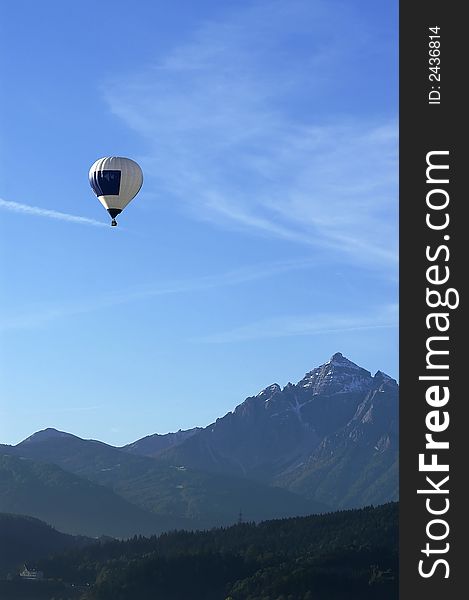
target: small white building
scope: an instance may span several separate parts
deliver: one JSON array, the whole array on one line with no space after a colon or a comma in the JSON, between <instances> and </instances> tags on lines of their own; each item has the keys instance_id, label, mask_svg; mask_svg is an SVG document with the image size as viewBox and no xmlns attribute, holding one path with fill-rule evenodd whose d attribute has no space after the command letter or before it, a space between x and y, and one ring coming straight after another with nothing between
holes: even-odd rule
<instances>
[{"instance_id":1,"label":"small white building","mask_svg":"<svg viewBox=\"0 0 469 600\"><path fill-rule=\"evenodd\" d=\"M33 580L38 580L43 579L43 572L35 569L31 569L25 564L22 571L20 572L20 576L22 579Z\"/></svg>"}]
</instances>

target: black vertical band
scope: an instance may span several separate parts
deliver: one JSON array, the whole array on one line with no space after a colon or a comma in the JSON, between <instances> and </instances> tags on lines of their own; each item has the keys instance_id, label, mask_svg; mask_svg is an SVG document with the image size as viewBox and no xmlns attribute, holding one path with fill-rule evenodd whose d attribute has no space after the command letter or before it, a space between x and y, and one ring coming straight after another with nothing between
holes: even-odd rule
<instances>
[{"instance_id":1,"label":"black vertical band","mask_svg":"<svg viewBox=\"0 0 469 600\"><path fill-rule=\"evenodd\" d=\"M401 271L400 312L401 331L400 346L400 440L400 599L451 600L465 594L467 543L467 522L468 500L465 491L469 437L467 413L469 395L465 381L469 376L466 336L469 329L462 324L467 304L466 288L468 251L465 241L469 236L465 219L469 198L465 185L467 162L468 109L463 90L467 88L467 48L468 30L461 3L429 0L423 3L402 2L400 8L400 267Z\"/></svg>"}]
</instances>

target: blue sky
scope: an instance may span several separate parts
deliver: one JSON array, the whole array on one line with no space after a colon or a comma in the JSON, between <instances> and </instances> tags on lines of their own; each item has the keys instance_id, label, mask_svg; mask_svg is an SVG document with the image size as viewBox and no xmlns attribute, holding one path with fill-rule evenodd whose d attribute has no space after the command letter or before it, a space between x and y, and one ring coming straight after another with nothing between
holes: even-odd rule
<instances>
[{"instance_id":1,"label":"blue sky","mask_svg":"<svg viewBox=\"0 0 469 600\"><path fill-rule=\"evenodd\" d=\"M288 0L276 1L112 1L68 3L50 0L39 3L21 0L3 6L0 30L0 239L0 340L1 364L0 443L16 443L33 432L49 426L120 445L148 434L206 425L270 383L295 382L338 350L368 370L398 375L397 316L398 265L397 260L397 2ZM144 172L144 187L114 228L89 187L86 173L96 159L109 154L137 159Z\"/></svg>"}]
</instances>

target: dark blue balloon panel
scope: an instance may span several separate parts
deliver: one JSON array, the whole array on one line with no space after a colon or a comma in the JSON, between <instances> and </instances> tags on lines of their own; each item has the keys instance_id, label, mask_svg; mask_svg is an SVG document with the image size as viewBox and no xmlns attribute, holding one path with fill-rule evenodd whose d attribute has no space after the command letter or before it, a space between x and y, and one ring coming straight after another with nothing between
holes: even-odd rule
<instances>
[{"instance_id":1,"label":"dark blue balloon panel","mask_svg":"<svg viewBox=\"0 0 469 600\"><path fill-rule=\"evenodd\" d=\"M102 171L94 171L89 178L91 186L97 196L119 195L120 190L121 170L104 170Z\"/></svg>"}]
</instances>

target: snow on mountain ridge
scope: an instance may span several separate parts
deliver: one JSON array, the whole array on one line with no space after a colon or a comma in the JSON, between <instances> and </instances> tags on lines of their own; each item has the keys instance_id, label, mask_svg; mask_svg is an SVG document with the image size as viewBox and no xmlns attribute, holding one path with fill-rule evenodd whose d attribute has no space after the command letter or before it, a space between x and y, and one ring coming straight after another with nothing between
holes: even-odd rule
<instances>
[{"instance_id":1,"label":"snow on mountain ridge","mask_svg":"<svg viewBox=\"0 0 469 600\"><path fill-rule=\"evenodd\" d=\"M266 401L270 399L271 396L275 393L279 391L281 391L281 387L276 383L274 383L260 391L257 395L256 397L259 398L263 396L267 396Z\"/></svg>"},{"instance_id":2,"label":"snow on mountain ridge","mask_svg":"<svg viewBox=\"0 0 469 600\"><path fill-rule=\"evenodd\" d=\"M307 373L303 379L297 384L301 387L311 389L313 395L335 393L358 392L365 391L371 387L373 379L370 372L360 367L345 357L340 353L336 353L325 363Z\"/></svg>"},{"instance_id":3,"label":"snow on mountain ridge","mask_svg":"<svg viewBox=\"0 0 469 600\"><path fill-rule=\"evenodd\" d=\"M364 392L368 391L375 387L377 383L394 386L398 385L394 379L381 371L377 371L373 378L371 372L359 366L337 352L325 363L306 373L303 379L295 385L311 392L313 396L324 394L328 395L337 393ZM267 404L277 392L295 388L294 384L289 383L282 389L278 384L274 383L260 391L255 397L261 399Z\"/></svg>"}]
</instances>

